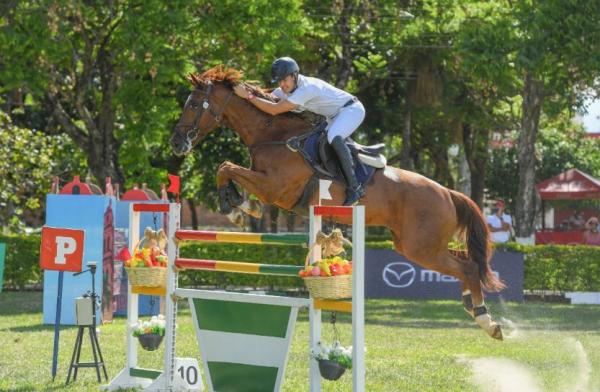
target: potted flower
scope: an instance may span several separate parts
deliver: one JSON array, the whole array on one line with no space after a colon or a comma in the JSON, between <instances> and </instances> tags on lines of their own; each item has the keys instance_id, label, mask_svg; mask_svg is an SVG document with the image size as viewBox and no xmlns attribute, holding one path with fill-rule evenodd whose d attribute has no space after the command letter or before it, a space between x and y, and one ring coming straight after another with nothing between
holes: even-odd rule
<instances>
[{"instance_id":1,"label":"potted flower","mask_svg":"<svg viewBox=\"0 0 600 392\"><path fill-rule=\"evenodd\" d=\"M345 348L341 345L339 341L335 341L331 347L320 342L318 342L316 349L311 350L311 357L318 361L319 365L319 370L322 377L328 380L337 380L343 375L346 369L352 369L352 346Z\"/></svg>"},{"instance_id":2,"label":"potted flower","mask_svg":"<svg viewBox=\"0 0 600 392\"><path fill-rule=\"evenodd\" d=\"M160 315L151 317L150 321L145 321L139 320L131 326L133 336L137 337L142 347L148 351L153 351L157 349L162 341L165 333L165 327L166 323L163 315Z\"/></svg>"}]
</instances>

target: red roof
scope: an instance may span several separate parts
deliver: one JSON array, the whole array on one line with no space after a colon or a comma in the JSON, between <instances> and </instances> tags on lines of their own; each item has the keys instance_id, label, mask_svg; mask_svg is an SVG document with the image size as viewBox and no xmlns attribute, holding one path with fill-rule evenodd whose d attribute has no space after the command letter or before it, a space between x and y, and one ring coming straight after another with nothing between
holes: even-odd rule
<instances>
[{"instance_id":1,"label":"red roof","mask_svg":"<svg viewBox=\"0 0 600 392\"><path fill-rule=\"evenodd\" d=\"M536 185L541 198L545 200L584 199L600 199L600 180L593 177L576 169L570 169L565 172L544 181Z\"/></svg>"}]
</instances>

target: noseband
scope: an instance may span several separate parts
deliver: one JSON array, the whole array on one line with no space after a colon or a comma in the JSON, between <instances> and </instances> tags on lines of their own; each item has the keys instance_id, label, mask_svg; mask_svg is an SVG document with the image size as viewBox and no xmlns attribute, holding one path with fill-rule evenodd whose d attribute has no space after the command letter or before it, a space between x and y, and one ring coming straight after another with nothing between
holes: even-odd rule
<instances>
[{"instance_id":1,"label":"noseband","mask_svg":"<svg viewBox=\"0 0 600 392\"><path fill-rule=\"evenodd\" d=\"M212 115L218 125L222 119L222 116L231 97L233 93L233 90L230 91L225 101L218 114L213 113L212 108L211 110L209 99L213 86L212 82L209 82L205 97L202 103L199 107L192 107L192 110L196 111L195 117L193 122L190 128L186 134L186 143L191 145L198 135L199 130L199 123L205 110Z\"/></svg>"}]
</instances>

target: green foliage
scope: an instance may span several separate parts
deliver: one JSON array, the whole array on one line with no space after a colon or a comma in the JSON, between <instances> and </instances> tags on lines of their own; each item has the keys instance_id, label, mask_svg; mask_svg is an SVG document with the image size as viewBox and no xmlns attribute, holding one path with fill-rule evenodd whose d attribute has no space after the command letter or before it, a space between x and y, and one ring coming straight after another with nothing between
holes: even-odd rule
<instances>
[{"instance_id":1,"label":"green foliage","mask_svg":"<svg viewBox=\"0 0 600 392\"><path fill-rule=\"evenodd\" d=\"M569 169L576 168L595 177L600 176L600 139L586 138L584 132L580 129L574 129L572 125L566 124L559 121L550 121L543 119L542 126L536 145L537 166L536 175L536 183L543 181ZM511 204L511 211L514 211L518 187L514 174L518 172L517 151L516 146L506 146L492 150L486 166L487 176L486 183L491 198L503 198Z\"/></svg>"},{"instance_id":2,"label":"green foliage","mask_svg":"<svg viewBox=\"0 0 600 392\"><path fill-rule=\"evenodd\" d=\"M23 289L28 284L40 284L42 281L43 273L39 266L40 248L40 235L0 235L0 242L6 244L6 251L4 275L4 287L14 287L18 289Z\"/></svg>"},{"instance_id":3,"label":"green foliage","mask_svg":"<svg viewBox=\"0 0 600 392\"><path fill-rule=\"evenodd\" d=\"M25 224L25 210L31 215L40 217L43 213L43 206L45 202L45 196L50 190L53 175L64 175L82 167L82 156L74 147L69 138L65 135L49 136L40 131L22 128L15 126L8 115L0 111L0 170L0 223L0 227L5 227L12 231L22 231Z\"/></svg>"},{"instance_id":4,"label":"green foliage","mask_svg":"<svg viewBox=\"0 0 600 392\"><path fill-rule=\"evenodd\" d=\"M527 246L514 243L497 245L497 249L521 252L525 254L525 278L524 289L533 290L584 291L600 291L600 247L547 245ZM180 257L213 260L237 261L284 265L303 265L307 250L303 246L246 244L241 246L218 243L182 243L180 250ZM5 268L5 285L23 288L25 284L42 283L42 273L39 267L39 247L40 239L38 235L19 236L15 235L0 236L0 241L7 244ZM245 287L295 288L303 289L304 285L300 278L204 271L187 271L180 275L180 286L217 286L222 288ZM392 245L391 241L370 241L365 245L371 249L390 249Z\"/></svg>"},{"instance_id":5,"label":"green foliage","mask_svg":"<svg viewBox=\"0 0 600 392\"><path fill-rule=\"evenodd\" d=\"M501 249L513 250L525 253L525 275L524 288L531 290L554 290L562 292L573 291L600 291L600 247L586 246L547 245L527 246L516 244L509 244L497 247Z\"/></svg>"},{"instance_id":6,"label":"green foliage","mask_svg":"<svg viewBox=\"0 0 600 392\"><path fill-rule=\"evenodd\" d=\"M269 79L269 65L276 56L291 55L298 59L304 74L318 76L357 95L366 106L367 118L354 137L364 143L387 141L389 162L396 165L407 142L400 137L406 120L411 116L410 155L416 170L450 187L458 175L448 168L447 146L463 143L463 126L472 128L473 155L468 158L472 172L486 179L474 179L481 191L487 186L492 194L515 200L516 194L514 152L504 151L490 159L491 170L478 172L488 158L486 149L491 131L519 131L521 127L523 75L528 72L544 83L543 130L557 119L564 124L573 116L569 111L581 105L584 90L598 78L598 2L579 0L564 2L536 2L423 0L418 2L384 0L376 2L351 1L327 3L311 0L282 0L275 5L266 0L207 2L203 0L150 0L141 4L123 0L103 2L12 1L0 6L0 94L8 96L16 90L27 98L24 113L10 113L20 123L44 133L67 133L99 183L107 173L127 187L143 182L157 190L169 171L185 177L183 195L216 208L214 178L218 165L225 159L248 166L248 154L231 131L218 130L185 159L172 157L168 141L190 87L184 79L187 74L221 63L242 69L248 78L263 83ZM550 139L538 149L544 169L561 171L582 161L561 158L560 146L553 147ZM74 148L67 148L68 152L51 159L79 163L57 165L82 170L86 167L71 157ZM598 168L600 157L590 153L583 166ZM405 18L403 11L411 12L415 18ZM50 166L48 172L60 171Z\"/></svg>"}]
</instances>

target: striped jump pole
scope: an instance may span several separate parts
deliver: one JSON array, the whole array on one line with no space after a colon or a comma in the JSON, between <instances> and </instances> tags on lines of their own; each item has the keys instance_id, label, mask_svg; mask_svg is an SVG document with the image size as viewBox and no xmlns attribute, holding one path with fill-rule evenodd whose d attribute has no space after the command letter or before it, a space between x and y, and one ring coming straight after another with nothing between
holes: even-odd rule
<instances>
[{"instance_id":1,"label":"striped jump pole","mask_svg":"<svg viewBox=\"0 0 600 392\"><path fill-rule=\"evenodd\" d=\"M304 233L278 233L274 234L266 233L252 233L234 232L212 231L178 230L175 235L179 241L197 241L212 242L229 243L252 244L268 244L291 245L306 245L308 242L308 234Z\"/></svg>"},{"instance_id":2,"label":"striped jump pole","mask_svg":"<svg viewBox=\"0 0 600 392\"><path fill-rule=\"evenodd\" d=\"M193 259L185 258L179 258L175 260L175 266L182 269L204 270L239 273L266 275L273 275L298 277L300 272L305 266L264 264L247 262L224 261L216 260Z\"/></svg>"}]
</instances>

